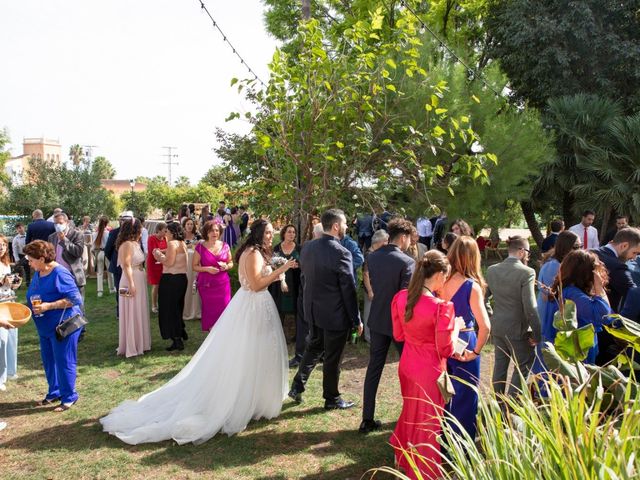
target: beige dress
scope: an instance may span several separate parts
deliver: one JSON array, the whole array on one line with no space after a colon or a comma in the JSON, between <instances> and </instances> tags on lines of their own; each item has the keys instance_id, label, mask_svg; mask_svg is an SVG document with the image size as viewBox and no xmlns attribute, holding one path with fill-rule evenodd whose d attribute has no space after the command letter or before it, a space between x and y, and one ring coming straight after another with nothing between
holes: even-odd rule
<instances>
[{"instance_id":1,"label":"beige dress","mask_svg":"<svg viewBox=\"0 0 640 480\"><path fill-rule=\"evenodd\" d=\"M193 287L197 277L197 272L193 272L192 263L194 252L194 248L196 243L195 241L187 246L187 290L185 296L183 315L183 320L190 320L199 319L201 316L201 303L200 296Z\"/></svg>"},{"instance_id":2,"label":"beige dress","mask_svg":"<svg viewBox=\"0 0 640 480\"><path fill-rule=\"evenodd\" d=\"M132 274L136 289L136 296L119 296L119 344L116 354L128 357L139 355L151 349L150 320L149 314L147 284L146 274L143 268L145 256L139 244L134 241L134 252L132 258L133 270ZM127 277L123 272L119 287L121 289L130 286ZM117 265L122 266L120 256Z\"/></svg>"}]
</instances>

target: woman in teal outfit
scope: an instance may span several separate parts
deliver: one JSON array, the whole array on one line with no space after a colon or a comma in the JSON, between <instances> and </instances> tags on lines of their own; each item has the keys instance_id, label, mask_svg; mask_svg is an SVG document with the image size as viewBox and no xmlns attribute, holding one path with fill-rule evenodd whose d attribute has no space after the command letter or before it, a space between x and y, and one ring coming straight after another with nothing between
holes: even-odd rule
<instances>
[{"instance_id":1,"label":"woman in teal outfit","mask_svg":"<svg viewBox=\"0 0 640 480\"><path fill-rule=\"evenodd\" d=\"M31 268L36 270L27 293L27 304L31 309L40 340L41 355L44 369L48 384L48 392L39 405L49 405L59 400L60 404L54 411L66 411L77 402L79 396L75 389L77 360L77 345L81 328L59 341L56 336L56 328L60 323L77 314L81 314L82 298L72 274L64 267L55 262L55 250L51 243L36 239L25 247L24 252ZM41 303L34 305L35 295L40 297Z\"/></svg>"}]
</instances>

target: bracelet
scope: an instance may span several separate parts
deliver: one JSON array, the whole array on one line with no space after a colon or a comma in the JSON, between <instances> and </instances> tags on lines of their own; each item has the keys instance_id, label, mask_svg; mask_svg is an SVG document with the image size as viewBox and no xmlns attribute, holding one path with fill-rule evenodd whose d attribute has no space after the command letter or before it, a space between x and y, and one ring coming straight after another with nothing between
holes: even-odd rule
<instances>
[{"instance_id":1,"label":"bracelet","mask_svg":"<svg viewBox=\"0 0 640 480\"><path fill-rule=\"evenodd\" d=\"M472 351L472 353L473 353L477 355L477 356L481 356L480 355L481 352L476 352L474 348Z\"/></svg>"}]
</instances>

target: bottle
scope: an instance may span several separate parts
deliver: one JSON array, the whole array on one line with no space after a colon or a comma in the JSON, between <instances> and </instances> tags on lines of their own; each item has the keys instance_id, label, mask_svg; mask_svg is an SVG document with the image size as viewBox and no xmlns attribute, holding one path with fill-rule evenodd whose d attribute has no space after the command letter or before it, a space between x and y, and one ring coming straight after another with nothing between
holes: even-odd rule
<instances>
[{"instance_id":1,"label":"bottle","mask_svg":"<svg viewBox=\"0 0 640 480\"><path fill-rule=\"evenodd\" d=\"M353 329L351 333L351 336L350 343L353 345L357 344L358 340L358 334L357 329Z\"/></svg>"}]
</instances>

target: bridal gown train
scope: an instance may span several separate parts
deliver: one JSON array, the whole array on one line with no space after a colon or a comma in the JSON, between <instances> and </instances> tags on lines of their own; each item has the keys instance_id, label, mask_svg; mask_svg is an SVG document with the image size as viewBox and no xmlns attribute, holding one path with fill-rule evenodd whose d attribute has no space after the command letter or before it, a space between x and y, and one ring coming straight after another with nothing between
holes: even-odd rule
<instances>
[{"instance_id":1,"label":"bridal gown train","mask_svg":"<svg viewBox=\"0 0 640 480\"><path fill-rule=\"evenodd\" d=\"M197 444L205 442L219 432L230 435L243 431L251 419L278 417L287 392L288 372L286 343L277 309L268 291L251 291L246 276L239 273L241 286L190 362L170 381L158 389L143 396L137 401L126 400L100 420L104 430L129 444L147 443L173 439L180 444L191 442ZM240 260L239 272L244 272L246 252ZM264 277L272 271L266 264L261 271Z\"/></svg>"}]
</instances>

